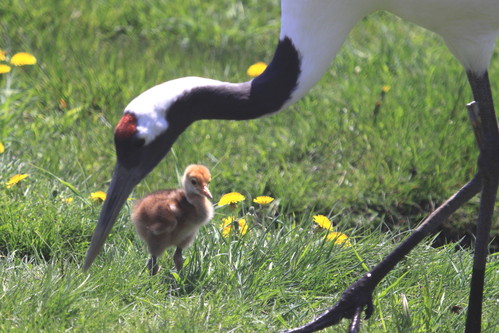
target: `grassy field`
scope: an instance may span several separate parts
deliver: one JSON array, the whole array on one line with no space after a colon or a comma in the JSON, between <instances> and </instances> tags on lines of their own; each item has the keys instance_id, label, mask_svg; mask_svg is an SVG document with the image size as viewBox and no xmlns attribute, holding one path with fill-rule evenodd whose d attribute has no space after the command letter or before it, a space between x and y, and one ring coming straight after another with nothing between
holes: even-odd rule
<instances>
[{"instance_id":1,"label":"grassy field","mask_svg":"<svg viewBox=\"0 0 499 333\"><path fill-rule=\"evenodd\" d=\"M102 252L87 274L80 269L102 204L89 199L92 192L106 191L114 164L113 129L128 102L145 89L172 78L194 75L234 82L248 80L245 69L254 62L271 60L279 32L279 2L266 0L228 1L136 1L4 0L0 2L0 49L6 52L7 61L15 52L28 51L37 57L37 65L12 68L12 72L0 75L0 163L0 332L157 332L270 332L300 325L337 301L341 291L393 249L424 216L471 178L476 170L477 150L464 105L472 99L463 71L437 36L386 13L375 13L358 24L320 83L304 98L284 112L262 119L245 122L201 121L188 128L157 168L133 191L134 199L154 189L175 187L185 166L193 162L208 165L213 175L211 188L215 203L224 193L238 191L247 197L235 210L218 206L212 223L202 229L193 247L185 251L186 266L178 275L169 254L161 258L162 271L153 278L144 270L147 254L130 221L128 204L122 212ZM469 247L479 199L475 199L443 225L442 232L415 249L376 289L374 318L364 323L364 332L463 332L472 257ZM487 265L483 332L498 332L499 254L491 255ZM352 246L339 246L323 239L326 232L313 227L313 215L328 215L337 230L348 235ZM250 226L246 235L223 237L220 227L223 217L244 217ZM499 63L496 51L490 71L494 93L499 91ZM261 207L250 201L261 194L277 198L271 207ZM457 240L464 237L464 242L431 247L433 238ZM9 189L6 184L14 174L30 175ZM345 332L346 322L328 332ZM499 220L494 218L494 235L499 235ZM385 90L380 110L373 112ZM498 250L497 239L490 248Z\"/></svg>"}]
</instances>

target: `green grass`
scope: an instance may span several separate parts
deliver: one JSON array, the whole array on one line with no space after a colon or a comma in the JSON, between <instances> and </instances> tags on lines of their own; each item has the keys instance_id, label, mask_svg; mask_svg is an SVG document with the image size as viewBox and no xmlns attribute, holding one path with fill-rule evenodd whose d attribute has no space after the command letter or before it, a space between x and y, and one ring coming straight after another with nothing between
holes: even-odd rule
<instances>
[{"instance_id":1,"label":"green grass","mask_svg":"<svg viewBox=\"0 0 499 333\"><path fill-rule=\"evenodd\" d=\"M262 119L245 122L202 121L192 125L180 138L169 155L133 192L135 198L155 189L174 187L187 163L204 163L213 173L211 189L216 201L224 192L239 191L248 197L239 212L218 208L213 223L202 229L193 247L185 251L186 266L178 276L168 255L161 258L162 271L152 279L144 270L147 255L130 222L128 205L122 212L102 252L87 275L80 269L101 206L87 199L92 192L107 189L115 159L112 133L125 105L140 92L157 83L191 74L228 81L247 81L245 70L251 63L271 60L279 29L278 1L109 1L33 1L7 0L0 2L0 48L10 55L20 51L32 52L38 59L37 66L14 68L10 74L0 76L0 141L6 148L0 156L0 332L42 331L197 332L255 332L276 331L301 324L337 301L341 291L393 249L424 216L466 182L476 171L477 150L464 106L472 98L463 71L437 36L386 13L376 13L358 24L320 83L304 98L284 112ZM463 332L472 257L471 250L452 243L434 249L430 239L412 252L376 289L374 318L364 323L365 332ZM258 212L266 220L261 227L249 218L250 230L244 237L223 238L218 227L223 217L250 213L250 199L259 195L270 195L279 200L273 212ZM496 312L499 291L498 254L489 257L484 308L484 333L498 330ZM441 233L453 241L470 234L476 219L477 198L445 223ZM336 229L349 235L354 246L344 248L322 240L323 235L311 229L314 214L330 215ZM3 184L19 172L30 176L9 190ZM373 111L384 86L390 87L376 116ZM489 75L493 79L499 75L497 51ZM346 322L328 331L345 332ZM499 234L499 222L495 217L492 233ZM492 81L494 93L499 91L498 81ZM69 197L75 198L71 204L62 201ZM451 312L454 306L464 311Z\"/></svg>"}]
</instances>

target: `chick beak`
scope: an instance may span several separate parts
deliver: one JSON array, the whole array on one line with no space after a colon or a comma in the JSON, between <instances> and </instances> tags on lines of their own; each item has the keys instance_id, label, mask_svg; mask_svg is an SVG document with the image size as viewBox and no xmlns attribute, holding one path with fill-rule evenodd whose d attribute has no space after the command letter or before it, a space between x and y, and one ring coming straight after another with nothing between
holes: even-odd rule
<instances>
[{"instance_id":1,"label":"chick beak","mask_svg":"<svg viewBox=\"0 0 499 333\"><path fill-rule=\"evenodd\" d=\"M207 185L204 185L201 190L202 194L207 197L207 198L212 199L212 196L209 190Z\"/></svg>"}]
</instances>

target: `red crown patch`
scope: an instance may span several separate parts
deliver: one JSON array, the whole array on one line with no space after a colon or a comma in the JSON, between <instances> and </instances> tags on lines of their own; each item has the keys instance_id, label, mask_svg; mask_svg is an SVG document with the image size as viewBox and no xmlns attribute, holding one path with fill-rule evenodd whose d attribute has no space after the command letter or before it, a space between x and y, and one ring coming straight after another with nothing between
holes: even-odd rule
<instances>
[{"instance_id":1,"label":"red crown patch","mask_svg":"<svg viewBox=\"0 0 499 333\"><path fill-rule=\"evenodd\" d=\"M137 121L136 117L132 114L130 113L126 113L121 119L117 125L115 129L115 138L120 141L129 139L132 136L136 133L137 127Z\"/></svg>"}]
</instances>

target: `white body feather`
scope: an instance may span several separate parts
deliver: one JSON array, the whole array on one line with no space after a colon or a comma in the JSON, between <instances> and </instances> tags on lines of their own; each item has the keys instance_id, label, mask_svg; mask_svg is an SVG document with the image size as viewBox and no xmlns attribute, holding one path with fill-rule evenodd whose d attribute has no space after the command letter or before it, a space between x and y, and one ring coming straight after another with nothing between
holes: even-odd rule
<instances>
[{"instance_id":1,"label":"white body feather","mask_svg":"<svg viewBox=\"0 0 499 333\"><path fill-rule=\"evenodd\" d=\"M156 137L167 129L169 125L166 119L166 113L174 102L180 97L186 93L197 87L222 84L223 82L211 79L198 77L185 77L165 82L157 85L145 91L130 102L124 110L124 113L131 112L137 117L137 128L138 136L145 140L145 144L152 142Z\"/></svg>"},{"instance_id":2,"label":"white body feather","mask_svg":"<svg viewBox=\"0 0 499 333\"><path fill-rule=\"evenodd\" d=\"M287 101L283 104L281 110L302 97L320 80L351 30L359 20L374 11L385 10L393 13L441 35L449 49L467 70L480 74L487 70L499 30L499 0L286 0L282 0L282 24L280 34L281 41L286 37L290 38L300 57L300 73L296 87ZM148 144L168 128L166 113L176 100L196 87L220 85L229 83L199 77L185 77L160 84L144 92L136 98L125 108L125 112L131 112L136 115L138 135Z\"/></svg>"},{"instance_id":3,"label":"white body feather","mask_svg":"<svg viewBox=\"0 0 499 333\"><path fill-rule=\"evenodd\" d=\"M302 63L302 70L297 88L286 105L291 104L303 96L322 77L350 31L358 21L370 13L380 10L385 10L439 34L455 57L461 62L465 69L479 74L484 72L487 68L494 48L499 31L499 0L333 0L282 0L282 22L280 38L290 37L300 54Z\"/></svg>"}]
</instances>

